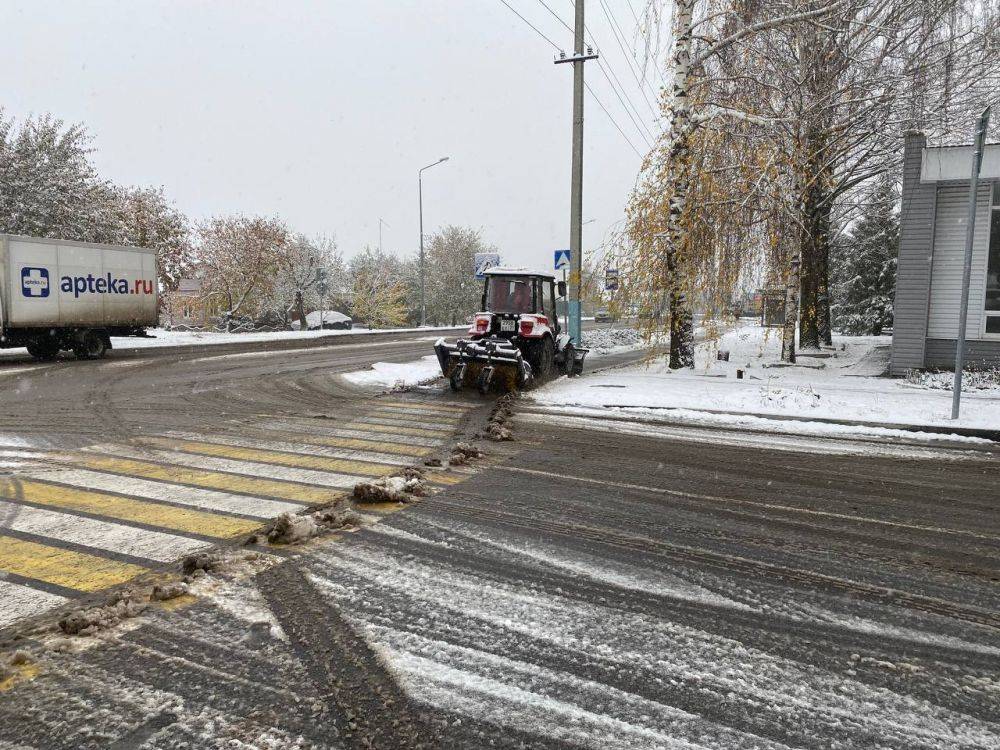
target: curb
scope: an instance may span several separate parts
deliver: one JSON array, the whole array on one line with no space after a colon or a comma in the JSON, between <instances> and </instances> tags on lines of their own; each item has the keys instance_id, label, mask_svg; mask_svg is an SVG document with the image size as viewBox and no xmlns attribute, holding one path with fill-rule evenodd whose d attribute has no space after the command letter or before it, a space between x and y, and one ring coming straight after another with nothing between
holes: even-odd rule
<instances>
[{"instance_id":1,"label":"curb","mask_svg":"<svg viewBox=\"0 0 1000 750\"><path fill-rule=\"evenodd\" d=\"M677 411L698 412L737 418L742 417L752 417L777 422L786 421L819 423L862 428L877 428L917 433L926 433L980 438L1000 443L1000 429L973 428L907 424L826 418L822 417L807 417L795 415L782 415L740 412L699 408L652 406L620 404L595 407L580 405L564 404L565 407L588 408L612 410L627 409L644 409L668 412ZM549 406L542 403L536 406Z\"/></svg>"},{"instance_id":2,"label":"curb","mask_svg":"<svg viewBox=\"0 0 1000 750\"><path fill-rule=\"evenodd\" d=\"M323 346L352 344L376 340L396 340L405 341L436 335L442 335L459 330L465 330L468 326L459 326L455 328L400 332L394 335L392 329L350 334L334 334L298 339L292 337L267 340L263 341L184 344L159 347L134 347L112 348L109 359L124 358L154 357L203 352L207 354L233 353L295 349L305 349Z\"/></svg>"}]
</instances>

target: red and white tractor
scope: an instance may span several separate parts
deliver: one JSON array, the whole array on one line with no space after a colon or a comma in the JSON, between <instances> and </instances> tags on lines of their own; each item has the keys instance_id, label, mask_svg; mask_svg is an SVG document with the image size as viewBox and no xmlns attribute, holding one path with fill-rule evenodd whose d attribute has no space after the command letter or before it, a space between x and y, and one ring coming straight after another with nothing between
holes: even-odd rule
<instances>
[{"instance_id":1,"label":"red and white tractor","mask_svg":"<svg viewBox=\"0 0 1000 750\"><path fill-rule=\"evenodd\" d=\"M455 391L473 382L484 395L496 384L507 390L525 388L533 379L544 379L558 371L570 376L581 374L588 350L579 346L562 328L556 312L556 299L566 297L565 282L556 282L554 274L524 269L495 267L486 271L481 313L476 313L466 338L449 345L442 337L434 346L444 375Z\"/></svg>"}]
</instances>

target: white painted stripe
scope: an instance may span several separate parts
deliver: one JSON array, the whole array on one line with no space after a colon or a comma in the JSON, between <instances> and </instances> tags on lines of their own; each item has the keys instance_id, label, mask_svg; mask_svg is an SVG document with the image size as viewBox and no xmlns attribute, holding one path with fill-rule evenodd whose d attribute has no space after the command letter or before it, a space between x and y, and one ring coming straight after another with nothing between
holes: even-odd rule
<instances>
[{"instance_id":1,"label":"white painted stripe","mask_svg":"<svg viewBox=\"0 0 1000 750\"><path fill-rule=\"evenodd\" d=\"M60 605L68 600L64 597L60 596L3 580L0 580L0 627L4 627L18 621L41 613L49 609Z\"/></svg>"},{"instance_id":2,"label":"white painted stripe","mask_svg":"<svg viewBox=\"0 0 1000 750\"><path fill-rule=\"evenodd\" d=\"M26 372L38 372L55 366L50 364L48 365L32 365L21 367L10 367L0 368L0 376L8 376Z\"/></svg>"},{"instance_id":3,"label":"white painted stripe","mask_svg":"<svg viewBox=\"0 0 1000 750\"><path fill-rule=\"evenodd\" d=\"M276 429L292 430L301 432L308 431L318 435L323 435L364 439L372 441L414 445L429 447L436 447L442 444L443 440L439 439L405 435L397 435L390 433L380 433L359 429L350 429L343 427L331 427L323 425L316 425L315 421L307 422L289 421L270 421L267 426Z\"/></svg>"},{"instance_id":4,"label":"white painted stripe","mask_svg":"<svg viewBox=\"0 0 1000 750\"><path fill-rule=\"evenodd\" d=\"M22 448L9 448L5 447L0 449L0 457L7 458L36 459L35 460L47 457L48 452L42 449Z\"/></svg>"},{"instance_id":5,"label":"white painted stripe","mask_svg":"<svg viewBox=\"0 0 1000 750\"><path fill-rule=\"evenodd\" d=\"M427 430L444 433L454 432L456 428L456 423L447 423L428 417L418 422L399 420L375 416L357 418L351 422L349 426L358 426L363 428L363 424L371 424L398 427L402 428Z\"/></svg>"},{"instance_id":6,"label":"white painted stripe","mask_svg":"<svg viewBox=\"0 0 1000 750\"><path fill-rule=\"evenodd\" d=\"M394 416L398 415L402 417L410 416L414 418L432 418L437 417L457 420L465 416L468 410L458 411L443 411L428 409L401 407L397 407L386 405L376 407L375 411L382 415L389 415Z\"/></svg>"},{"instance_id":7,"label":"white painted stripe","mask_svg":"<svg viewBox=\"0 0 1000 750\"><path fill-rule=\"evenodd\" d=\"M60 483L84 489L111 492L139 498L164 501L205 510L239 514L254 518L269 519L286 512L296 513L306 505L213 490L168 484L150 480L67 467L30 473L31 478Z\"/></svg>"},{"instance_id":8,"label":"white painted stripe","mask_svg":"<svg viewBox=\"0 0 1000 750\"><path fill-rule=\"evenodd\" d=\"M399 420L403 422L424 422L431 420L453 424L458 424L467 414L454 414L421 410L417 411L405 409L394 409L390 407L377 407L365 416Z\"/></svg>"},{"instance_id":9,"label":"white painted stripe","mask_svg":"<svg viewBox=\"0 0 1000 750\"><path fill-rule=\"evenodd\" d=\"M211 471L225 472L250 477L258 477L304 483L324 487L351 488L360 481L361 475L351 475L288 467L271 464L203 456L163 450L139 450L126 446L111 444L90 446L84 452L99 453L105 455L164 463ZM72 461L72 455L67 458Z\"/></svg>"},{"instance_id":10,"label":"white painted stripe","mask_svg":"<svg viewBox=\"0 0 1000 750\"><path fill-rule=\"evenodd\" d=\"M178 431L169 431L162 436L186 440L199 441L228 446L287 452L300 455L336 458L397 466L411 463L413 457L380 453L337 448L278 440L259 440L233 436L212 434L208 435Z\"/></svg>"},{"instance_id":11,"label":"white painted stripe","mask_svg":"<svg viewBox=\"0 0 1000 750\"><path fill-rule=\"evenodd\" d=\"M209 545L205 542L162 532L136 528L110 522L16 504L0 500L0 528L32 534L99 550L111 551L160 562L169 562Z\"/></svg>"}]
</instances>

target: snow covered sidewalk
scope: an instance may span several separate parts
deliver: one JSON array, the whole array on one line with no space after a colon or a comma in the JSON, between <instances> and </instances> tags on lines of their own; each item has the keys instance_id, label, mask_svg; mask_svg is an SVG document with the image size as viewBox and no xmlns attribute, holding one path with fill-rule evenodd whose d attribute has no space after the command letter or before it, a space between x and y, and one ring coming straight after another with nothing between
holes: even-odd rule
<instances>
[{"instance_id":1,"label":"snow covered sidewalk","mask_svg":"<svg viewBox=\"0 0 1000 750\"><path fill-rule=\"evenodd\" d=\"M781 431L813 434L826 433L885 433L886 428L923 429L936 433L956 428L1000 431L1000 387L964 393L961 420L950 420L951 393L929 385L878 376L887 368L890 337L835 337L835 351L801 356L795 367L780 363L780 330L745 325L723 335L718 341L698 345L694 370L670 371L662 360L574 380L561 379L528 395L530 401L540 406L594 408L689 423L775 429L775 420L781 420ZM716 359L719 350L729 352L729 362ZM848 426L831 422L855 423ZM737 422L731 415L741 415Z\"/></svg>"}]
</instances>

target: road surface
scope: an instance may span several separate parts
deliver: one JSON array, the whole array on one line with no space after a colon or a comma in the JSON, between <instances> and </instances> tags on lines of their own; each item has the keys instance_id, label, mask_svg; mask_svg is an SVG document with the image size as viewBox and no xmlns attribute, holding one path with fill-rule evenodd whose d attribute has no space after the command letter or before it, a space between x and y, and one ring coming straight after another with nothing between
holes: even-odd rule
<instances>
[{"instance_id":1,"label":"road surface","mask_svg":"<svg viewBox=\"0 0 1000 750\"><path fill-rule=\"evenodd\" d=\"M60 639L40 629L6 645L25 650L24 662L0 683L0 748L1000 748L1000 521L995 452L668 427L632 431L519 406L512 422L515 442L485 445L489 455L437 478L437 492L416 504L363 510L363 528L290 548L250 548L233 565L193 583L193 595L156 607L92 638ZM488 409L479 399L432 389L373 398L329 385L342 357L412 359L405 345L260 363L256 358L164 364L156 389L157 432L199 431L211 439L169 447L171 461L239 460L267 473L291 468L282 456L335 457L305 450L319 439L382 442L363 461L409 450L409 461L439 453L480 431ZM292 432L276 406L296 398L300 448L221 458L202 443L240 447L264 431ZM108 436L118 457L138 440L143 450L165 450L146 440L152 414L108 390L122 434ZM102 437L82 427L60 435L68 448ZM169 409L168 393L191 400L187 417L158 412ZM252 371L245 376L221 373L235 361ZM223 463L200 471L235 476ZM87 375L88 388L101 392L101 377ZM150 463L193 469L167 461L163 453Z\"/></svg>"}]
</instances>

